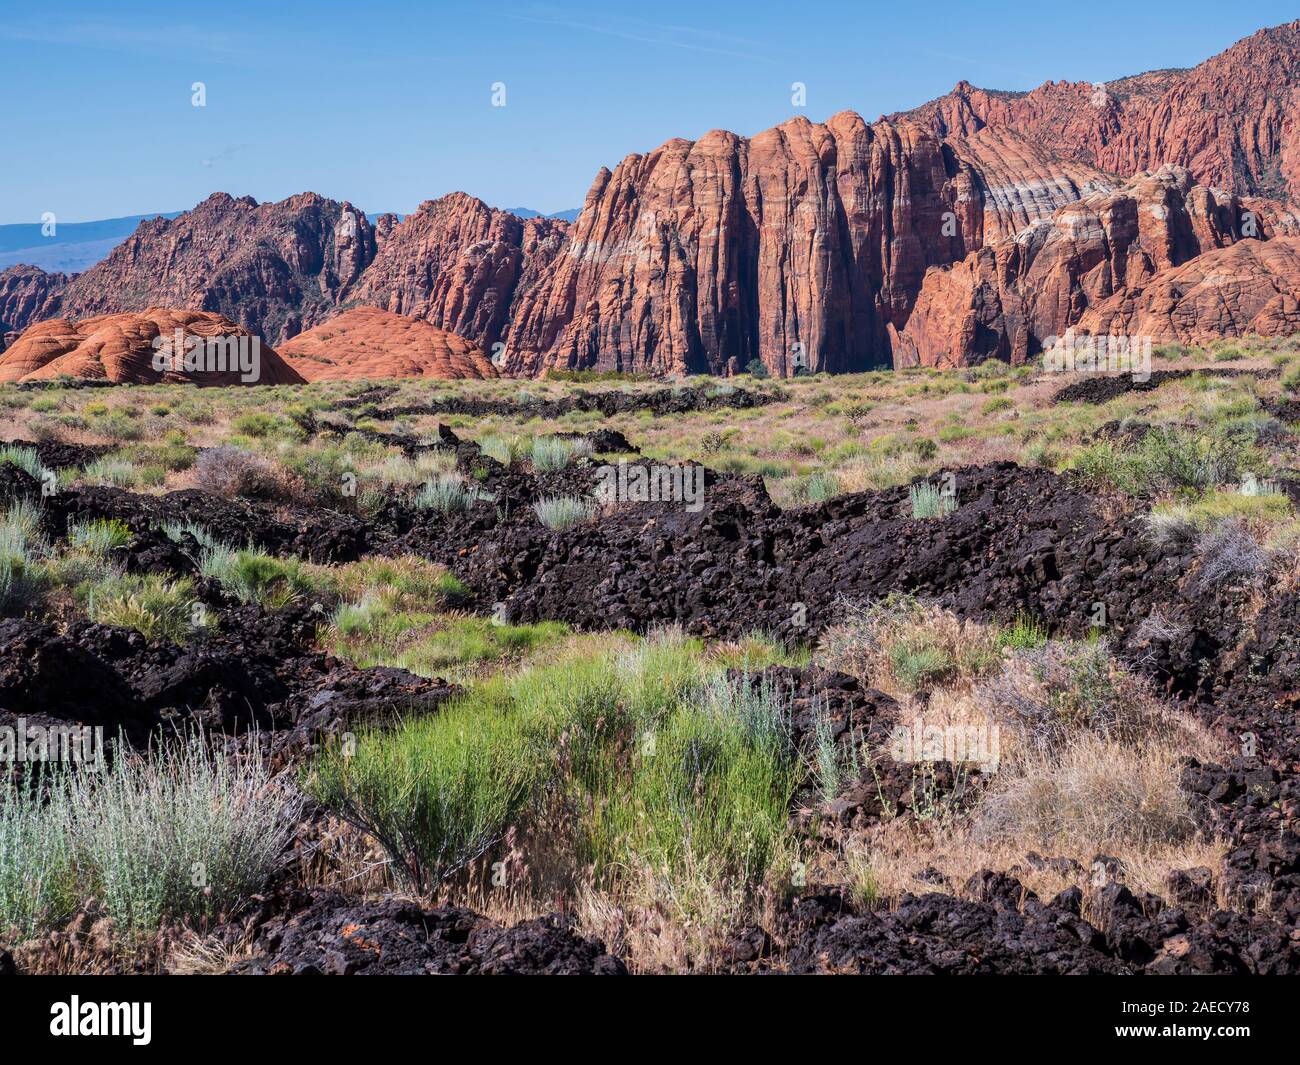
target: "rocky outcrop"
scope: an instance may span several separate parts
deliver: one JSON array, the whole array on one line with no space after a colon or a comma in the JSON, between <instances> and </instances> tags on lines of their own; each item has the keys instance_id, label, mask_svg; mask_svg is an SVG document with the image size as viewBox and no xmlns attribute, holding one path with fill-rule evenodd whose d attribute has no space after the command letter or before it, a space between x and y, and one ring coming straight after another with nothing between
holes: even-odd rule
<instances>
[{"instance_id":1,"label":"rocky outcrop","mask_svg":"<svg viewBox=\"0 0 1300 1065\"><path fill-rule=\"evenodd\" d=\"M1241 240L1244 228L1262 235L1272 223L1258 218L1253 226L1239 198L1195 184L1188 170L1167 165L1152 173L1142 174L1115 191L1095 193L973 253L957 264L931 270L924 280L911 317L895 343L895 365L954 366L992 357L1019 363L1042 349L1045 341L1080 323L1089 309L1114 297L1125 307L1124 294L1142 291L1165 272ZM1219 315L1185 329L1199 339L1223 334L1219 329L1234 324ZM1224 279L1222 271L1204 271L1207 288ZM1287 260L1270 256L1272 265L1283 269ZM1243 255L1243 267L1254 260Z\"/></svg>"},{"instance_id":2,"label":"rocky outcrop","mask_svg":"<svg viewBox=\"0 0 1300 1065\"><path fill-rule=\"evenodd\" d=\"M75 322L60 318L42 322L25 331L0 358L0 382L46 380L62 376L130 384L181 383L212 385L303 383L303 378L286 364L272 347L221 315L196 311L173 311L153 307L141 313L108 315ZM203 338L191 356L186 353L188 338Z\"/></svg>"},{"instance_id":3,"label":"rocky outcrop","mask_svg":"<svg viewBox=\"0 0 1300 1065\"><path fill-rule=\"evenodd\" d=\"M911 112L869 124L850 111L818 124L799 117L750 138L716 130L695 141L676 139L598 173L576 222L520 218L459 192L426 203L400 223L391 215L370 222L349 206L306 193L274 205L217 195L174 221L149 220L104 262L67 284L58 313L71 318L161 305L217 311L277 345L361 303L424 321L469 340L509 374L536 375L559 368L671 373L733 373L757 358L777 375L907 365L961 365L992 356L1019 362L1109 299L1108 320L1170 315L1159 331L1205 339L1248 318L1281 329L1289 319L1248 294L1241 309L1211 315L1200 329L1184 320L1193 307L1210 307L1220 270L1206 268L1195 283L1204 295L1174 311L1136 309L1157 276L1247 238L1267 240L1300 232L1288 204L1300 196L1300 141L1294 96L1300 83L1300 21L1255 34L1192 69L1158 71L1106 84L1051 82L1029 93L996 92L960 82L953 92ZM1287 255L1234 253L1232 263L1264 274L1287 268ZM1288 288L1280 278L1246 284L1254 293ZM25 292L23 315L55 313Z\"/></svg>"},{"instance_id":4,"label":"rocky outcrop","mask_svg":"<svg viewBox=\"0 0 1300 1065\"><path fill-rule=\"evenodd\" d=\"M650 154L628 156L613 172L601 171L549 279L511 325L505 363L513 372L534 373L551 366L657 372L726 372L757 358L778 374L859 369L881 363L888 323L905 319L926 267L958 258L979 238L978 176L944 149L937 138L912 123L870 125L848 111L818 125L800 117L750 139L717 130L696 141L672 140Z\"/></svg>"},{"instance_id":5,"label":"rocky outcrop","mask_svg":"<svg viewBox=\"0 0 1300 1065\"><path fill-rule=\"evenodd\" d=\"M455 193L421 204L417 211L389 230L377 256L352 296L355 300L402 315L419 318L467 338L488 352L501 340L519 306L525 304L565 242L567 223L540 218L524 220L463 193Z\"/></svg>"},{"instance_id":6,"label":"rocky outcrop","mask_svg":"<svg viewBox=\"0 0 1300 1065\"><path fill-rule=\"evenodd\" d=\"M0 271L0 353L30 324L47 319L57 313L61 292L70 279L62 273L50 274L34 266L19 265Z\"/></svg>"},{"instance_id":7,"label":"rocky outcrop","mask_svg":"<svg viewBox=\"0 0 1300 1065\"><path fill-rule=\"evenodd\" d=\"M498 377L497 370L484 353L467 340L422 320L367 307L359 307L344 313L280 346L279 353L307 381L424 377L434 379L485 379Z\"/></svg>"},{"instance_id":8,"label":"rocky outcrop","mask_svg":"<svg viewBox=\"0 0 1300 1065\"><path fill-rule=\"evenodd\" d=\"M1193 68L1153 72L1108 83L1051 81L1028 93L989 91L961 82L949 94L906 114L943 137L967 136L987 127L1013 130L1051 153L1116 174L1129 175L1170 163L1187 167L1197 182L1243 195L1255 194L1281 200L1300 200L1300 118L1294 93L1300 77L1300 25L1299 21L1260 31Z\"/></svg>"},{"instance_id":9,"label":"rocky outcrop","mask_svg":"<svg viewBox=\"0 0 1300 1065\"><path fill-rule=\"evenodd\" d=\"M1219 337L1260 336L1285 336L1300 332L1300 238L1289 237L1265 242L1247 241L1211 251L1147 281L1116 293L1080 315L1077 330L1084 334L1150 337L1155 344L1170 342L1204 343Z\"/></svg>"},{"instance_id":10,"label":"rocky outcrop","mask_svg":"<svg viewBox=\"0 0 1300 1065\"><path fill-rule=\"evenodd\" d=\"M252 197L235 198L220 192L175 219L148 219L104 260L75 279L66 288L59 313L73 320L160 306L218 312L274 345L330 318L348 297L379 248L377 233L361 210L308 192L277 203L258 204Z\"/></svg>"}]
</instances>

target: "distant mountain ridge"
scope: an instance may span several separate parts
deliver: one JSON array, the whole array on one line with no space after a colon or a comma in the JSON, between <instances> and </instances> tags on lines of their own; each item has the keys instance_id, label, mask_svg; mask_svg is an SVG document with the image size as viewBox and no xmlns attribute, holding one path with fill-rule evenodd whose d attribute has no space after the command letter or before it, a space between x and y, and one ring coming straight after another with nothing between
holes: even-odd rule
<instances>
[{"instance_id":1,"label":"distant mountain ridge","mask_svg":"<svg viewBox=\"0 0 1300 1065\"><path fill-rule=\"evenodd\" d=\"M35 265L48 272L79 273L100 261L118 244L132 234L142 220L154 218L176 219L182 211L131 216L76 223L55 222L52 235L44 235L45 225L41 222L0 225L0 270L19 264Z\"/></svg>"},{"instance_id":2,"label":"distant mountain ridge","mask_svg":"<svg viewBox=\"0 0 1300 1065\"><path fill-rule=\"evenodd\" d=\"M149 220L99 264L74 279L10 271L0 278L0 321L15 330L52 313L72 318L166 306L220 313L277 345L358 305L416 318L470 340L506 373L531 376L559 368L656 373L733 372L758 359L775 375L915 365L967 365L991 357L1021 364L1071 328L1141 330L1154 339L1197 343L1251 331L1273 336L1300 328L1300 155L1300 25L1299 21L1258 32L1191 69L1157 71L1108 83L1050 81L1026 94L988 91L960 81L953 91L914 110L871 122L847 110L819 124L799 116L749 138L717 129L694 141L678 138L598 172L575 221L497 208L459 191L424 203L408 216L366 215L349 204L307 192L272 205L218 193L175 220Z\"/></svg>"},{"instance_id":3,"label":"distant mountain ridge","mask_svg":"<svg viewBox=\"0 0 1300 1065\"><path fill-rule=\"evenodd\" d=\"M508 207L500 209L523 219L542 218L571 222L575 221L581 212L581 208L575 208L548 214L524 207Z\"/></svg>"}]
</instances>

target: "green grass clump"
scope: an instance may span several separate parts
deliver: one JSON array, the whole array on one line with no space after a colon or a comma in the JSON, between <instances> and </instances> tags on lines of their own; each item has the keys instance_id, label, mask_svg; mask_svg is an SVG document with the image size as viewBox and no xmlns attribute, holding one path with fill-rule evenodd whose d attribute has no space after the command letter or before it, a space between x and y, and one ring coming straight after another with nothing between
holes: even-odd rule
<instances>
[{"instance_id":1,"label":"green grass clump","mask_svg":"<svg viewBox=\"0 0 1300 1065\"><path fill-rule=\"evenodd\" d=\"M892 672L900 684L908 690L917 691L932 688L955 674L958 664L944 648L922 637L902 640L890 648L889 655Z\"/></svg>"},{"instance_id":2,"label":"green grass clump","mask_svg":"<svg viewBox=\"0 0 1300 1065\"><path fill-rule=\"evenodd\" d=\"M209 750L202 735L161 745L144 755L119 750L109 766L28 777L27 782L0 781L0 927L29 935L60 925L85 898L96 897L118 925L131 931L156 932L164 921L200 921L234 913L252 895L265 889L280 867L300 809L300 800L273 778L260 759L232 759Z\"/></svg>"},{"instance_id":3,"label":"green grass clump","mask_svg":"<svg viewBox=\"0 0 1300 1065\"><path fill-rule=\"evenodd\" d=\"M515 465L532 453L533 445L531 440L518 435L491 434L482 438L478 443L483 454L507 466Z\"/></svg>"},{"instance_id":4,"label":"green grass clump","mask_svg":"<svg viewBox=\"0 0 1300 1065\"><path fill-rule=\"evenodd\" d=\"M923 482L909 487L909 501L913 519L929 519L944 516L956 510L956 498L951 494L945 493L937 486L927 482Z\"/></svg>"},{"instance_id":5,"label":"green grass clump","mask_svg":"<svg viewBox=\"0 0 1300 1065\"><path fill-rule=\"evenodd\" d=\"M39 556L45 548L45 541L41 534L43 511L38 505L25 500L10 505L0 516L0 612L9 613L21 612L37 600L45 586L45 574L39 564Z\"/></svg>"},{"instance_id":6,"label":"green grass clump","mask_svg":"<svg viewBox=\"0 0 1300 1065\"><path fill-rule=\"evenodd\" d=\"M189 577L170 580L158 574L110 576L81 590L88 616L98 623L137 630L149 640L164 640L180 644L189 639L197 626L193 585Z\"/></svg>"},{"instance_id":7,"label":"green grass clump","mask_svg":"<svg viewBox=\"0 0 1300 1065\"><path fill-rule=\"evenodd\" d=\"M483 495L476 486L468 486L458 477L444 476L429 480L414 497L413 502L418 509L433 510L440 513L455 513L468 511Z\"/></svg>"},{"instance_id":8,"label":"green grass clump","mask_svg":"<svg viewBox=\"0 0 1300 1065\"><path fill-rule=\"evenodd\" d=\"M120 487L126 488L134 487L139 483L140 473L136 465L128 459L107 455L96 459L86 465L82 471L81 478L85 483L92 485Z\"/></svg>"},{"instance_id":9,"label":"green grass clump","mask_svg":"<svg viewBox=\"0 0 1300 1065\"><path fill-rule=\"evenodd\" d=\"M7 773L0 777L0 938L26 939L67 920L79 903L70 822L70 807L65 784L46 791L47 774L38 772L16 780Z\"/></svg>"},{"instance_id":10,"label":"green grass clump","mask_svg":"<svg viewBox=\"0 0 1300 1065\"><path fill-rule=\"evenodd\" d=\"M128 525L120 519L93 519L95 520L74 521L69 524L67 535L68 546L71 550L85 554L97 559L104 559L115 549L125 546L132 539L132 533Z\"/></svg>"},{"instance_id":11,"label":"green grass clump","mask_svg":"<svg viewBox=\"0 0 1300 1065\"><path fill-rule=\"evenodd\" d=\"M35 448L10 445L0 445L0 465L7 463L13 464L38 481L46 482L55 476L41 462Z\"/></svg>"},{"instance_id":12,"label":"green grass clump","mask_svg":"<svg viewBox=\"0 0 1300 1065\"><path fill-rule=\"evenodd\" d=\"M591 520L596 515L596 505L591 501L576 497L541 498L532 506L542 524L553 530L561 531Z\"/></svg>"},{"instance_id":13,"label":"green grass clump","mask_svg":"<svg viewBox=\"0 0 1300 1065\"><path fill-rule=\"evenodd\" d=\"M575 458L589 456L594 452L590 441L582 438L565 438L551 436L534 438L532 445L532 461L534 468L540 471L546 471L562 469L569 465Z\"/></svg>"},{"instance_id":14,"label":"green grass clump","mask_svg":"<svg viewBox=\"0 0 1300 1065\"><path fill-rule=\"evenodd\" d=\"M409 882L426 888L492 850L512 826L551 824L544 815L560 801L566 810L564 847L576 845L605 887L647 878L663 888L662 897L687 910L702 908L701 894L723 879L750 891L774 870L788 846L787 810L802 769L788 744L788 710L771 694L712 675L698 642L668 632L630 645L625 641L480 682L439 713L361 736L354 752L327 748L305 776L309 793L374 835Z\"/></svg>"},{"instance_id":15,"label":"green grass clump","mask_svg":"<svg viewBox=\"0 0 1300 1065\"><path fill-rule=\"evenodd\" d=\"M327 583L296 558L276 558L248 549L242 550L214 541L205 545L199 559L201 576L217 579L244 602L255 601L270 609L277 609L302 598L309 597L322 591Z\"/></svg>"}]
</instances>

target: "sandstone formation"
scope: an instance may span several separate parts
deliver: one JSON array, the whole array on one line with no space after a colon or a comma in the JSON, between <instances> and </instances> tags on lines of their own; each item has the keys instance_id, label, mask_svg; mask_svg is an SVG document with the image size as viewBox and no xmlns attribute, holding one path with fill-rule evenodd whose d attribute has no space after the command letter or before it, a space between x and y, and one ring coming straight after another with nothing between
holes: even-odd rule
<instances>
[{"instance_id":1,"label":"sandstone formation","mask_svg":"<svg viewBox=\"0 0 1300 1065\"><path fill-rule=\"evenodd\" d=\"M253 198L218 193L176 219L148 219L104 260L72 281L64 292L59 313L72 320L160 306L218 312L274 345L334 315L375 255L378 244L376 230L363 213L349 205L306 192L277 203L258 204Z\"/></svg>"},{"instance_id":2,"label":"sandstone formation","mask_svg":"<svg viewBox=\"0 0 1300 1065\"><path fill-rule=\"evenodd\" d=\"M64 274L49 274L35 266L14 266L0 272L0 353L31 323L44 320L57 313L60 294L70 279Z\"/></svg>"},{"instance_id":3,"label":"sandstone formation","mask_svg":"<svg viewBox=\"0 0 1300 1065\"><path fill-rule=\"evenodd\" d=\"M1106 84L1053 82L1025 94L984 90L965 82L929 105L870 124L849 111L817 124L800 116L751 138L716 130L693 142L678 139L598 173L576 222L520 218L459 192L426 203L401 222L389 215L370 222L349 206L306 193L274 205L217 195L174 221L149 220L105 261L70 282L10 281L18 325L56 313L72 319L161 305L219 312L277 345L361 303L420 320L468 339L510 374L535 375L560 367L666 373L734 372L758 358L776 375L900 365L960 365L990 357L1021 361L1066 329L1147 325L1198 341L1248 327L1288 329L1288 312L1268 302L1290 290L1286 252L1235 252L1197 268L1191 263L1247 240L1270 241L1300 233L1291 203L1300 196L1300 140L1293 97L1300 88L1300 21L1257 33L1192 69L1157 71Z\"/></svg>"},{"instance_id":4,"label":"sandstone formation","mask_svg":"<svg viewBox=\"0 0 1300 1065\"><path fill-rule=\"evenodd\" d=\"M1043 341L1076 324L1089 308L1119 293L1141 289L1160 274L1241 239L1244 208L1238 198L1194 184L1188 170L1166 165L1154 173L1141 175L1114 192L1094 193L948 267L937 268L927 273L906 330L894 340L896 365L952 366L991 356L1019 364L1043 348ZM1221 336L1207 320L1205 333Z\"/></svg>"},{"instance_id":5,"label":"sandstone formation","mask_svg":"<svg viewBox=\"0 0 1300 1065\"><path fill-rule=\"evenodd\" d=\"M0 358L0 382L53 379L62 376L129 384L188 383L207 385L266 384L296 384L304 381L268 344L252 345L257 338L227 318L213 313L150 308L141 313L124 313L80 320L53 319L30 327ZM184 343L174 343L178 333L185 337L243 340L244 363L223 345L222 363L197 358L192 369L185 362Z\"/></svg>"},{"instance_id":6,"label":"sandstone formation","mask_svg":"<svg viewBox=\"0 0 1300 1065\"><path fill-rule=\"evenodd\" d=\"M1150 337L1155 342L1204 342L1207 338L1249 335L1276 336L1300 332L1300 238L1288 237L1264 242L1247 240L1200 256L1140 284L1123 289L1085 312L1078 321L1078 331L1102 336L1121 335Z\"/></svg>"},{"instance_id":7,"label":"sandstone formation","mask_svg":"<svg viewBox=\"0 0 1300 1065\"><path fill-rule=\"evenodd\" d=\"M906 114L942 137L968 135L989 126L1015 131L1051 153L1124 176L1170 163L1186 167L1198 182L1241 194L1257 194L1284 200L1300 197L1300 128L1294 95L1300 76L1300 21L1260 31L1191 69L1158 71L1106 83L1052 81L1029 93L987 91L960 81L951 93Z\"/></svg>"},{"instance_id":8,"label":"sandstone formation","mask_svg":"<svg viewBox=\"0 0 1300 1065\"><path fill-rule=\"evenodd\" d=\"M424 203L391 230L351 299L402 315L422 318L438 327L465 336L487 352L500 341L511 319L563 246L567 223L540 218L523 220L508 212L495 209L462 192Z\"/></svg>"},{"instance_id":9,"label":"sandstone formation","mask_svg":"<svg viewBox=\"0 0 1300 1065\"><path fill-rule=\"evenodd\" d=\"M495 378L499 374L486 355L469 341L418 318L407 317L370 307L358 307L294 338L279 348L280 356L307 381L425 377L434 379Z\"/></svg>"}]
</instances>

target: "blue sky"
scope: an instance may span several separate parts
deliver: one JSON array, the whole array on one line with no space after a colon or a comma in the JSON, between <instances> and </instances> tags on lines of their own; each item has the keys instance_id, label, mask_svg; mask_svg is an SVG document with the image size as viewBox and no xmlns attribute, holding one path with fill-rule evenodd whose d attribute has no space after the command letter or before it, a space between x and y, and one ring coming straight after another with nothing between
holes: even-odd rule
<instances>
[{"instance_id":1,"label":"blue sky","mask_svg":"<svg viewBox=\"0 0 1300 1065\"><path fill-rule=\"evenodd\" d=\"M818 121L847 108L873 118L938 96L962 78L990 88L1029 89L1049 79L1106 80L1154 68L1192 65L1256 30L1296 17L1294 4L1201 2L975 3L680 3L668 0L616 9L605 3L356 3L224 0L213 4L0 2L0 223L37 222L45 210L68 222L188 208L215 190L275 200L308 189L373 210L411 211L420 201L460 189L500 206L528 206L547 212L580 206L596 170L675 136L694 138L715 127L751 134L792 116L791 83L807 84L806 116ZM206 83L207 107L191 107L191 84ZM506 107L491 104L493 82L506 83Z\"/></svg>"}]
</instances>

